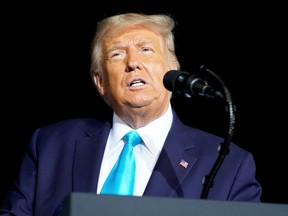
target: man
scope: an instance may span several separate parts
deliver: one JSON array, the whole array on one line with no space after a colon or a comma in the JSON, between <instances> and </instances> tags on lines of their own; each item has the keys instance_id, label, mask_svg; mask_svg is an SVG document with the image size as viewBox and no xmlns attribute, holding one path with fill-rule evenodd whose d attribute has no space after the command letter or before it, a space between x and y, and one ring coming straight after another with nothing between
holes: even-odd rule
<instances>
[{"instance_id":1,"label":"man","mask_svg":"<svg viewBox=\"0 0 288 216\"><path fill-rule=\"evenodd\" d=\"M24 158L15 187L8 193L1 211L17 215L52 215L66 196L73 191L84 192L90 192L100 194L104 184L118 157L124 145L122 138L128 131L134 130L140 134L142 142L134 148L136 167L135 184L132 191L133 196L156 196L194 198L199 198L203 187L202 182L204 176L208 174L218 155L217 149L223 138L187 126L180 122L170 103L171 94L163 85L163 77L167 71L181 69L175 53L173 33L174 22L171 17L163 15L148 15L132 13L111 16L99 23L92 47L92 55L91 74L96 87L103 99L114 111L112 121L102 122L95 119L73 119L55 123L36 130L31 140L27 153ZM229 153L226 157L216 177L207 199L260 202L261 187L255 178L255 164L251 154L235 145L231 144Z\"/></svg>"}]
</instances>

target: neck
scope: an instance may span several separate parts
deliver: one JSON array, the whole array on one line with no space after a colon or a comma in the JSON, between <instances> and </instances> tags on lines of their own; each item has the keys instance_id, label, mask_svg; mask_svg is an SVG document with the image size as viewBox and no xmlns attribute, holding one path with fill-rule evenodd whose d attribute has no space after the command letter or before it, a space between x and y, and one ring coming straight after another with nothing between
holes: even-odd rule
<instances>
[{"instance_id":1,"label":"neck","mask_svg":"<svg viewBox=\"0 0 288 216\"><path fill-rule=\"evenodd\" d=\"M124 122L128 124L131 128L136 129L140 128L145 126L154 120L162 116L168 109L169 105L168 104L165 108L161 109L157 109L149 110L142 108L134 108L126 110L122 112L116 113Z\"/></svg>"}]
</instances>

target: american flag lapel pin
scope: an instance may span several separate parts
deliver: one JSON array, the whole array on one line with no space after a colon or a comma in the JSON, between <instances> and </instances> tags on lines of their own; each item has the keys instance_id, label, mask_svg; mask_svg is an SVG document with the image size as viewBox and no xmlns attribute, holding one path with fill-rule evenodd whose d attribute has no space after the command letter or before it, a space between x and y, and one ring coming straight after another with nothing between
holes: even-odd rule
<instances>
[{"instance_id":1,"label":"american flag lapel pin","mask_svg":"<svg viewBox=\"0 0 288 216\"><path fill-rule=\"evenodd\" d=\"M189 164L189 163L182 159L179 164L181 166L185 168L187 168Z\"/></svg>"}]
</instances>

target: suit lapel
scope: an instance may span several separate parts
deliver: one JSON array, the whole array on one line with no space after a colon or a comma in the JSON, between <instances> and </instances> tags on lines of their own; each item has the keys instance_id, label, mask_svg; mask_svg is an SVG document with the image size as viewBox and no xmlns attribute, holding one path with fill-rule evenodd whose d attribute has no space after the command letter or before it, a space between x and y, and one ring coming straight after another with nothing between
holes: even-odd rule
<instances>
[{"instance_id":1,"label":"suit lapel","mask_svg":"<svg viewBox=\"0 0 288 216\"><path fill-rule=\"evenodd\" d=\"M94 128L90 130L87 130L87 136L77 140L76 143L74 160L73 169L73 191L94 192L96 193L97 189L98 179L102 160L104 152L107 139L110 131L111 125L108 123L99 128Z\"/></svg>"},{"instance_id":2,"label":"suit lapel","mask_svg":"<svg viewBox=\"0 0 288 216\"><path fill-rule=\"evenodd\" d=\"M165 142L162 150L158 160L152 173L151 177L145 190L144 195L170 196L174 196L183 197L183 192L181 187L180 187L187 174L191 171L197 160L197 157L193 155L194 149L193 140L189 140L181 130L182 124L174 114L174 122ZM183 159L183 165L180 164Z\"/></svg>"}]
</instances>

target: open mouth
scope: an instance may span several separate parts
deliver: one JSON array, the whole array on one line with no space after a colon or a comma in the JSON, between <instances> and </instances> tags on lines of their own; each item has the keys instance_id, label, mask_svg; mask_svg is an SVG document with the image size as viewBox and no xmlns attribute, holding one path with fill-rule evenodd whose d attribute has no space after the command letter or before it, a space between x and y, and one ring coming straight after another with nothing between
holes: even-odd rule
<instances>
[{"instance_id":1,"label":"open mouth","mask_svg":"<svg viewBox=\"0 0 288 216\"><path fill-rule=\"evenodd\" d=\"M141 80L134 80L128 85L131 87L136 87L145 85L145 81Z\"/></svg>"}]
</instances>

